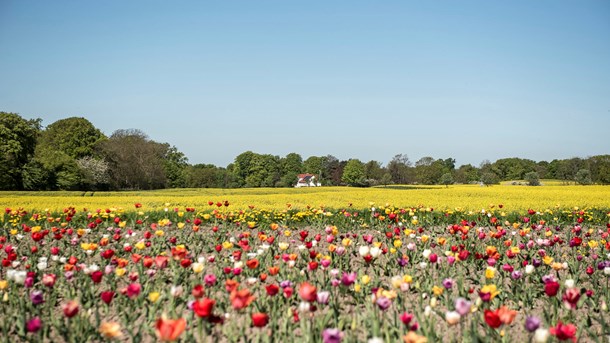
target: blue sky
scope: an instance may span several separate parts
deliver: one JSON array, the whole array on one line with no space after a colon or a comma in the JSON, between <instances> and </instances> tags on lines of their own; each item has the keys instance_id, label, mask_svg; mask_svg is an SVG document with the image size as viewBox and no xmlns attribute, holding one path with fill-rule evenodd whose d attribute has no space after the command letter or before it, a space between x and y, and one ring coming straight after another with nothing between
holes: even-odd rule
<instances>
[{"instance_id":1,"label":"blue sky","mask_svg":"<svg viewBox=\"0 0 610 343\"><path fill-rule=\"evenodd\" d=\"M109 136L115 129L140 128L154 140L174 144L194 163L212 163L224 167L245 150L282 156L293 151L304 156L333 154L340 159L356 158L386 163L397 153L407 154L413 162L424 156L439 158L455 157L458 165L515 156L543 160L610 153L610 1L529 0L525 1L250 1L0 1L0 109L43 120L44 125L69 116L84 116Z\"/></svg>"}]
</instances>

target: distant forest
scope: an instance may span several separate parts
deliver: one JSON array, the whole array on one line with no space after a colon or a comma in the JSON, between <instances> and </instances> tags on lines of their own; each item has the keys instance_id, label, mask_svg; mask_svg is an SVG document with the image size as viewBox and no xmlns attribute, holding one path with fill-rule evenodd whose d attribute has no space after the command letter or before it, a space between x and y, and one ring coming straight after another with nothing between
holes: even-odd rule
<instances>
[{"instance_id":1,"label":"distant forest","mask_svg":"<svg viewBox=\"0 0 610 343\"><path fill-rule=\"evenodd\" d=\"M107 137L88 120L80 117L61 119L43 128L41 119L27 120L15 113L0 112L0 190L77 190L86 191L109 190L140 190L173 188L295 187L299 173L313 174L322 185L333 186L343 185L364 187L394 184L427 184L480 183L489 185L508 180L524 180L535 186L539 179L558 179L567 183L590 184L610 184L610 155L600 155L583 158L577 157L549 161L535 161L516 157L483 162L478 166L467 164L456 167L454 158L439 159L424 157L413 163L405 154L398 154L385 166L378 161L340 160L331 155L311 156L304 160L299 153L290 153L283 157L246 151L235 157L234 162L225 167L208 164L189 164L187 157L171 144L152 141L143 131L135 129L119 129Z\"/></svg>"}]
</instances>

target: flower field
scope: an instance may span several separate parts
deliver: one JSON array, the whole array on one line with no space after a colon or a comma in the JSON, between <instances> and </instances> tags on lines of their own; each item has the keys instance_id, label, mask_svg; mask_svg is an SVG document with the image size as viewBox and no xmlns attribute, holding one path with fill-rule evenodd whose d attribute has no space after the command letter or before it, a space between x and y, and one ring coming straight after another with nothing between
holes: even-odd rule
<instances>
[{"instance_id":1,"label":"flower field","mask_svg":"<svg viewBox=\"0 0 610 343\"><path fill-rule=\"evenodd\" d=\"M0 193L5 208L2 214L0 292L0 337L12 342L158 341L213 342L541 342L561 341L606 342L610 332L610 239L610 210L607 188L574 186L524 187L514 186L413 189L357 189L341 188L290 190L275 195L275 190L184 190L84 195L69 193Z\"/></svg>"},{"instance_id":2,"label":"flower field","mask_svg":"<svg viewBox=\"0 0 610 343\"><path fill-rule=\"evenodd\" d=\"M0 192L0 203L17 208L21 207L31 210L45 211L43 210L59 211L68 206L81 209L113 208L131 210L134 202L139 201L147 210L161 210L169 206L206 208L210 199L217 201L230 201L232 209L246 209L254 205L257 209L276 210L284 210L289 204L291 208L321 207L339 209L350 205L360 209L370 207L372 203L379 205L391 204L400 207L426 206L444 210L460 209L478 211L493 204L504 204L504 208L509 211L526 210L530 208L545 209L580 207L608 207L610 192L609 186L583 186L571 185L567 186L544 180L545 186L537 187L502 185L483 187L476 185L432 186L397 186L366 188L336 187L283 188L209 189L171 189L151 191L101 192Z\"/></svg>"}]
</instances>

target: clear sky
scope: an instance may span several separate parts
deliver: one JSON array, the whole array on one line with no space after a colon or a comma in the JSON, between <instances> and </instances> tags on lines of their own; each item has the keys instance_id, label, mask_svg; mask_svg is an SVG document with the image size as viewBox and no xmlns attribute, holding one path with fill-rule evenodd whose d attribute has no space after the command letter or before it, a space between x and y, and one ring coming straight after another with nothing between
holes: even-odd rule
<instances>
[{"instance_id":1,"label":"clear sky","mask_svg":"<svg viewBox=\"0 0 610 343\"><path fill-rule=\"evenodd\" d=\"M283 156L294 151L304 156L333 154L340 159L356 158L386 163L397 153L407 154L413 162L422 157L456 158L458 165L510 157L546 160L610 153L610 0L442 1L236 0L218 1L60 1L0 0L0 110L19 113L26 118L42 118L44 126L64 117L84 116L109 136L115 129L138 128L157 141L170 143L186 154L191 163L212 163L224 167L240 153L249 150Z\"/></svg>"}]
</instances>

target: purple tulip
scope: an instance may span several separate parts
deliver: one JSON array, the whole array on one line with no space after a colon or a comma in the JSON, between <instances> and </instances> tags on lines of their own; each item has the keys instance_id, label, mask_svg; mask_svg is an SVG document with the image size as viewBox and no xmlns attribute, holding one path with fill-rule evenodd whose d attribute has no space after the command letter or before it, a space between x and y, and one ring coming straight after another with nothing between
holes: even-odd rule
<instances>
[{"instance_id":1,"label":"purple tulip","mask_svg":"<svg viewBox=\"0 0 610 343\"><path fill-rule=\"evenodd\" d=\"M380 309L384 311L388 309L391 305L392 304L391 300L386 297L379 297L376 302L376 303Z\"/></svg>"},{"instance_id":2,"label":"purple tulip","mask_svg":"<svg viewBox=\"0 0 610 343\"><path fill-rule=\"evenodd\" d=\"M26 324L26 331L34 333L40 330L42 326L42 322L40 318L38 317L33 317L33 318L29 320Z\"/></svg>"},{"instance_id":3,"label":"purple tulip","mask_svg":"<svg viewBox=\"0 0 610 343\"><path fill-rule=\"evenodd\" d=\"M452 288L454 284L454 280L450 278L447 278L442 281L442 285L447 289L451 289Z\"/></svg>"},{"instance_id":4,"label":"purple tulip","mask_svg":"<svg viewBox=\"0 0 610 343\"><path fill-rule=\"evenodd\" d=\"M328 304L330 295L330 292L326 291L319 291L316 296L317 298L317 302L321 304Z\"/></svg>"},{"instance_id":5,"label":"purple tulip","mask_svg":"<svg viewBox=\"0 0 610 343\"><path fill-rule=\"evenodd\" d=\"M280 287L283 288L291 287L292 286L292 282L288 280L285 280L280 282Z\"/></svg>"},{"instance_id":6,"label":"purple tulip","mask_svg":"<svg viewBox=\"0 0 610 343\"><path fill-rule=\"evenodd\" d=\"M408 261L406 258L402 257L398 259L398 263L400 267L403 267L407 265Z\"/></svg>"},{"instance_id":7,"label":"purple tulip","mask_svg":"<svg viewBox=\"0 0 610 343\"><path fill-rule=\"evenodd\" d=\"M30 293L30 298L33 304L34 305L38 305L44 302L43 293L44 292L37 290L35 290Z\"/></svg>"},{"instance_id":8,"label":"purple tulip","mask_svg":"<svg viewBox=\"0 0 610 343\"><path fill-rule=\"evenodd\" d=\"M349 286L355 283L356 277L357 279L357 274L355 273L346 273L344 272L341 279L341 283L345 286Z\"/></svg>"},{"instance_id":9,"label":"purple tulip","mask_svg":"<svg viewBox=\"0 0 610 343\"><path fill-rule=\"evenodd\" d=\"M339 329L333 328L329 328L322 331L322 337L323 343L340 343L342 339L343 334L342 333Z\"/></svg>"},{"instance_id":10,"label":"purple tulip","mask_svg":"<svg viewBox=\"0 0 610 343\"><path fill-rule=\"evenodd\" d=\"M533 316L529 316L528 318L527 316L525 323L525 327L528 332L533 332L537 330L540 327L541 321L538 317Z\"/></svg>"},{"instance_id":11,"label":"purple tulip","mask_svg":"<svg viewBox=\"0 0 610 343\"><path fill-rule=\"evenodd\" d=\"M459 316L464 316L471 312L471 302L461 297L456 299L455 303L455 307L456 311L461 315Z\"/></svg>"},{"instance_id":12,"label":"purple tulip","mask_svg":"<svg viewBox=\"0 0 610 343\"><path fill-rule=\"evenodd\" d=\"M523 274L521 271L513 271L511 274L511 278L515 280L517 280L521 278Z\"/></svg>"}]
</instances>

